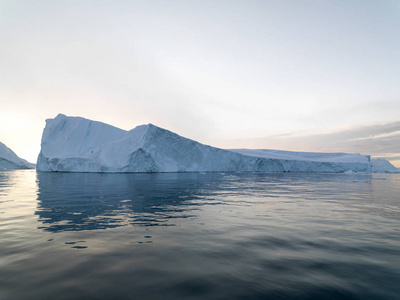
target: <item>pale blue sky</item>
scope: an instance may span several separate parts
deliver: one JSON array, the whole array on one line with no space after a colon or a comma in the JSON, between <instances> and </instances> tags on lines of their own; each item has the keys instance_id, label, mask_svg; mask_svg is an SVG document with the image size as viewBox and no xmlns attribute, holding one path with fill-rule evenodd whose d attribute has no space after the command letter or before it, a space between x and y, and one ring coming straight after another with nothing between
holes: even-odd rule
<instances>
[{"instance_id":1,"label":"pale blue sky","mask_svg":"<svg viewBox=\"0 0 400 300\"><path fill-rule=\"evenodd\" d=\"M217 1L97 1L36 1L0 0L0 140L23 157L34 162L39 151L41 134L45 118L53 118L59 113L81 116L105 122L126 129L150 122L201 142L222 147L280 148L290 150L349 151L393 157L392 161L400 159L396 146L400 139L400 130L386 124L400 122L400 1L297 1ZM377 147L378 140L368 133L371 128L382 128L393 138ZM314 143L299 143L298 138L323 137L328 135L339 140L329 147L320 139L313 138ZM363 133L346 142L346 132ZM353 144L359 138L370 139L370 143Z\"/></svg>"}]
</instances>

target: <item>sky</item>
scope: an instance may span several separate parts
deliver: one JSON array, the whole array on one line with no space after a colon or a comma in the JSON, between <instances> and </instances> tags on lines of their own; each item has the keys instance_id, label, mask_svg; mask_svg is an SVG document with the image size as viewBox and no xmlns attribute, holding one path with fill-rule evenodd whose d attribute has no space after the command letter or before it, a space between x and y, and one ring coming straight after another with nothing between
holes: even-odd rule
<instances>
[{"instance_id":1,"label":"sky","mask_svg":"<svg viewBox=\"0 0 400 300\"><path fill-rule=\"evenodd\" d=\"M203 143L222 148L254 148L330 152L354 152L386 158L400 168L400 1L396 0L313 0L261 0L167 0L95 0L75 1L47 0L0 0L0 140L23 158L36 163L45 120L60 113L97 120L128 130L138 125L151 123Z\"/></svg>"}]
</instances>

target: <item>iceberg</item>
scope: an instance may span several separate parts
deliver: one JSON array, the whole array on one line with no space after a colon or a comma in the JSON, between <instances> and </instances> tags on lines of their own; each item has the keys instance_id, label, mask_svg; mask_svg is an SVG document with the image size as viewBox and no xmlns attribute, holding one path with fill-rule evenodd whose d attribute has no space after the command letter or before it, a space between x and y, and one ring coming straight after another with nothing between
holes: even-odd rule
<instances>
[{"instance_id":1,"label":"iceberg","mask_svg":"<svg viewBox=\"0 0 400 300\"><path fill-rule=\"evenodd\" d=\"M377 173L400 173L400 169L395 167L388 161L382 158L373 158L371 161L372 168L372 172Z\"/></svg>"},{"instance_id":2,"label":"iceberg","mask_svg":"<svg viewBox=\"0 0 400 300\"><path fill-rule=\"evenodd\" d=\"M388 161L382 158L371 158L370 155L363 155L356 153L329 153L307 152L299 152L279 150L261 149L230 149L233 151L246 155L259 157L280 159L289 160L316 161L324 162L357 163L366 163L370 162L371 166L371 170L368 172L379 173L400 173L400 169L395 167ZM358 171L350 169L344 172L347 173L357 173Z\"/></svg>"},{"instance_id":3,"label":"iceberg","mask_svg":"<svg viewBox=\"0 0 400 300\"><path fill-rule=\"evenodd\" d=\"M17 156L12 150L2 143L0 141L0 171L8 170L25 169L34 169L35 165L30 163L27 161Z\"/></svg>"},{"instance_id":4,"label":"iceberg","mask_svg":"<svg viewBox=\"0 0 400 300\"><path fill-rule=\"evenodd\" d=\"M151 124L138 126L132 130L126 131L107 124L78 117L71 117L60 114L53 119L47 119L41 142L41 149L37 162L37 171L60 172L120 172L124 173L143 172L345 172L349 171L360 172L371 172L370 157L365 155L337 153L309 153L271 150L227 149L222 149L202 144Z\"/></svg>"},{"instance_id":5,"label":"iceberg","mask_svg":"<svg viewBox=\"0 0 400 300\"><path fill-rule=\"evenodd\" d=\"M246 155L258 157L279 159L282 160L298 160L305 161L341 163L370 163L370 155L363 155L356 153L331 153L309 152L300 152L280 150L260 149L231 149L231 151L237 152Z\"/></svg>"}]
</instances>

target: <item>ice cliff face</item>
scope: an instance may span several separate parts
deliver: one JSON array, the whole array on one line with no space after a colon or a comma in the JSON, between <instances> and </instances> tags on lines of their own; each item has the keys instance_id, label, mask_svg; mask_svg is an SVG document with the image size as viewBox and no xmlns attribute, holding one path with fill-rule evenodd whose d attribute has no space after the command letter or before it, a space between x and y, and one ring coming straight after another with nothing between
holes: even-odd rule
<instances>
[{"instance_id":1,"label":"ice cliff face","mask_svg":"<svg viewBox=\"0 0 400 300\"><path fill-rule=\"evenodd\" d=\"M122 130L106 124L77 117L70 117L60 114L56 118L47 120L42 138L41 151L38 158L37 165L37 171L86 172L189 172L234 171L277 172L289 171L298 172L343 172L351 170L357 172L371 172L371 165L368 157L364 156L352 160L342 161L338 160L332 161L280 158L264 156L256 153L244 153L239 150L226 150L208 146L180 136L174 133L151 124L139 126L129 131Z\"/></svg>"},{"instance_id":2,"label":"ice cliff face","mask_svg":"<svg viewBox=\"0 0 400 300\"><path fill-rule=\"evenodd\" d=\"M30 163L23 159L19 157L10 149L2 143L0 141L0 171L6 170L25 169L31 169L35 168L35 165Z\"/></svg>"}]
</instances>

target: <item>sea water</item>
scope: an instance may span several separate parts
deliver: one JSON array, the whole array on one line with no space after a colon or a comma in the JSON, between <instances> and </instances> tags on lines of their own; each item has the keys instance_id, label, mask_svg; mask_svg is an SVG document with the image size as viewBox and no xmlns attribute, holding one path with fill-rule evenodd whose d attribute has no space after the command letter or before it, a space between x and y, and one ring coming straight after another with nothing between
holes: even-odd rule
<instances>
[{"instance_id":1,"label":"sea water","mask_svg":"<svg viewBox=\"0 0 400 300\"><path fill-rule=\"evenodd\" d=\"M104 174L66 173L40 173L30 170L0 172L0 299L260 299L400 299L400 174L225 173Z\"/></svg>"}]
</instances>

